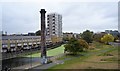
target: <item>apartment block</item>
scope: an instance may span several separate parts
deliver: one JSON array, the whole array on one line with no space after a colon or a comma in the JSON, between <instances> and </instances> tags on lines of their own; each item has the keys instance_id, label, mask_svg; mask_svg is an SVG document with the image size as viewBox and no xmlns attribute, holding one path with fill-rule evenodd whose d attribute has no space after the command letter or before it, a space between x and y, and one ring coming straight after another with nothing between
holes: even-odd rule
<instances>
[{"instance_id":1,"label":"apartment block","mask_svg":"<svg viewBox=\"0 0 120 71\"><path fill-rule=\"evenodd\" d=\"M51 13L47 15L47 34L48 36L52 36L56 35L58 37L62 37L62 15L55 13Z\"/></svg>"}]
</instances>

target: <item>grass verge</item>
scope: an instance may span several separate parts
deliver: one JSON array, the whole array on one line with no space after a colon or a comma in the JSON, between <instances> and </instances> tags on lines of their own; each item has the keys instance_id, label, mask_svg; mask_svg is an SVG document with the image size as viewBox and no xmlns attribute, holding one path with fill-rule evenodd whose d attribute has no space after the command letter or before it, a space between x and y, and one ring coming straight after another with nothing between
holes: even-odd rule
<instances>
[{"instance_id":1,"label":"grass verge","mask_svg":"<svg viewBox=\"0 0 120 71\"><path fill-rule=\"evenodd\" d=\"M47 56L53 56L58 55L64 53L64 45L62 45L58 47L47 51ZM41 55L41 53L37 53L33 54L24 56L22 57L40 57Z\"/></svg>"}]
</instances>

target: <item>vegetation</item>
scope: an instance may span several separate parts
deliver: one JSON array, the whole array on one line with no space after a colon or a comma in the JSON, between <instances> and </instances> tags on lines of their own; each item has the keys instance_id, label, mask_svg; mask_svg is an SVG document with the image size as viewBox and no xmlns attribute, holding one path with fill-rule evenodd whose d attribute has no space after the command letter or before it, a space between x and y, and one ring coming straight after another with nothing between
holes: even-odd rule
<instances>
[{"instance_id":1,"label":"vegetation","mask_svg":"<svg viewBox=\"0 0 120 71\"><path fill-rule=\"evenodd\" d=\"M80 52L84 50L85 47L85 49L88 48L88 45L86 41L81 39L80 40L74 39L76 38L72 38L67 42L69 43L64 46L65 47L65 51L70 52L72 54L78 54L76 53Z\"/></svg>"},{"instance_id":2,"label":"vegetation","mask_svg":"<svg viewBox=\"0 0 120 71\"><path fill-rule=\"evenodd\" d=\"M47 56L53 56L58 55L64 53L64 45L61 45L61 46L47 51ZM40 57L41 55L41 53L37 53L33 54L25 56L23 57L32 57L30 56L35 57Z\"/></svg>"},{"instance_id":3,"label":"vegetation","mask_svg":"<svg viewBox=\"0 0 120 71\"><path fill-rule=\"evenodd\" d=\"M106 34L104 33L100 33L98 34L94 34L93 36L93 40L99 42L101 42L101 38Z\"/></svg>"},{"instance_id":4,"label":"vegetation","mask_svg":"<svg viewBox=\"0 0 120 71\"><path fill-rule=\"evenodd\" d=\"M54 34L51 38L52 43L54 43L54 44L62 41L62 38L55 35Z\"/></svg>"},{"instance_id":5,"label":"vegetation","mask_svg":"<svg viewBox=\"0 0 120 71\"><path fill-rule=\"evenodd\" d=\"M120 35L116 35L118 36L114 36L114 41L119 40L120 36Z\"/></svg>"},{"instance_id":6,"label":"vegetation","mask_svg":"<svg viewBox=\"0 0 120 71\"><path fill-rule=\"evenodd\" d=\"M81 39L77 40L79 41L80 47L80 48L84 49L88 49L89 45L88 44L85 40Z\"/></svg>"},{"instance_id":7,"label":"vegetation","mask_svg":"<svg viewBox=\"0 0 120 71\"><path fill-rule=\"evenodd\" d=\"M119 53L117 51L118 48L116 47L114 48L110 45L105 46L107 45L103 45L100 43L101 44L97 43L97 45L95 44L97 48L97 49L94 50L96 51L90 50L87 52L82 52L83 56L78 57L74 58L70 56L66 56L66 59L68 57L69 58L73 58L73 59L65 61L64 64L59 64L55 66L50 68L51 70L52 71L52 69L56 69L56 70L57 71L57 69L90 69L90 68L93 69L118 69L118 65L116 61L117 61L117 57L115 56L119 55L115 53ZM114 55L112 57L110 56L111 57L107 56L101 56L103 57L97 55L103 54L107 53ZM103 61L101 61L101 59L105 60L105 62ZM61 58L64 59L65 59L65 55L64 57ZM114 50L114 53L109 53L112 52L113 52ZM47 70L49 71L49 69ZM104 47L106 48L103 48ZM81 55L81 52L80 53Z\"/></svg>"},{"instance_id":8,"label":"vegetation","mask_svg":"<svg viewBox=\"0 0 120 71\"><path fill-rule=\"evenodd\" d=\"M87 30L83 32L81 36L83 40L84 39L87 43L91 43L93 40L93 32L92 32L88 30Z\"/></svg>"},{"instance_id":9,"label":"vegetation","mask_svg":"<svg viewBox=\"0 0 120 71\"><path fill-rule=\"evenodd\" d=\"M36 36L40 36L41 34L41 30L39 30L35 32Z\"/></svg>"},{"instance_id":10,"label":"vegetation","mask_svg":"<svg viewBox=\"0 0 120 71\"><path fill-rule=\"evenodd\" d=\"M67 37L63 37L63 41L69 41L69 38Z\"/></svg>"},{"instance_id":11,"label":"vegetation","mask_svg":"<svg viewBox=\"0 0 120 71\"><path fill-rule=\"evenodd\" d=\"M114 37L110 34L105 34L101 39L101 41L105 43L105 44L109 44L107 43L110 42L114 41Z\"/></svg>"}]
</instances>

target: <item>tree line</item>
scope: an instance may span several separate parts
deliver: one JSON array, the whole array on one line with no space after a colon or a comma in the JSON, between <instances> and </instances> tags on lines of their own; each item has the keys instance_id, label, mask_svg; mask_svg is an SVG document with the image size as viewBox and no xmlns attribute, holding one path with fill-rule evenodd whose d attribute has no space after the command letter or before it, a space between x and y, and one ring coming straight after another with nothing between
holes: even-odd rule
<instances>
[{"instance_id":1,"label":"tree line","mask_svg":"<svg viewBox=\"0 0 120 71\"><path fill-rule=\"evenodd\" d=\"M72 37L74 38L68 39L67 40L68 42L67 43L65 46L65 51L69 52L73 54L77 54L79 52L86 51L84 50L88 49L90 42L91 44L94 40L95 41L106 44L108 45L110 41L111 42L115 41L115 40L120 38L118 35L118 38L114 37L113 35L104 33L98 34L94 34L93 31L87 30L85 31L84 32L80 34L80 39L76 38ZM65 38L64 39L66 40Z\"/></svg>"}]
</instances>

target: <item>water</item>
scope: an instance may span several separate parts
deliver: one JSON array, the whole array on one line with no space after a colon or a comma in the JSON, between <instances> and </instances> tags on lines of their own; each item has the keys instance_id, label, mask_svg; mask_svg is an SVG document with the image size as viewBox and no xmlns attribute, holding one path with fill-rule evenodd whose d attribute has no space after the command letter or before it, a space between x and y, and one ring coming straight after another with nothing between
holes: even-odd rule
<instances>
[{"instance_id":1,"label":"water","mask_svg":"<svg viewBox=\"0 0 120 71\"><path fill-rule=\"evenodd\" d=\"M40 57L18 57L16 58L9 59L3 60L2 61L2 68L4 69L6 66L10 68L18 67L24 65L28 64L32 64L34 62L40 62Z\"/></svg>"}]
</instances>

